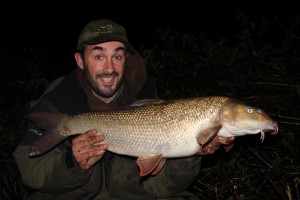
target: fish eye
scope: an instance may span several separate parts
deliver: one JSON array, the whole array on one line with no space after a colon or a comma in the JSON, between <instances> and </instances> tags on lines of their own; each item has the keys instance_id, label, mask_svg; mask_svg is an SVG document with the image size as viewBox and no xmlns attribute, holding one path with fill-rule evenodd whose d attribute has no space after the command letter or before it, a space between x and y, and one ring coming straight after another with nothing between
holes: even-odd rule
<instances>
[{"instance_id":1,"label":"fish eye","mask_svg":"<svg viewBox=\"0 0 300 200\"><path fill-rule=\"evenodd\" d=\"M253 113L253 109L250 107L248 107L247 110L248 113Z\"/></svg>"}]
</instances>

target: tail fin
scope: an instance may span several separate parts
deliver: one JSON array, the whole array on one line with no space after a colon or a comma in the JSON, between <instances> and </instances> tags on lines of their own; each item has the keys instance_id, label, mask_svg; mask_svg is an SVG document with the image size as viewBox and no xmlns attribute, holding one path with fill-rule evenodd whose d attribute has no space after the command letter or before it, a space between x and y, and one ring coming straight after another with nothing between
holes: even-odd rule
<instances>
[{"instance_id":1,"label":"tail fin","mask_svg":"<svg viewBox=\"0 0 300 200\"><path fill-rule=\"evenodd\" d=\"M64 114L56 113L30 113L25 116L25 118L29 120L34 122L39 128L45 131L42 135L38 137L33 145L29 154L30 157L38 156L46 152L51 149L65 139L66 137L58 132L58 126L60 123Z\"/></svg>"}]
</instances>

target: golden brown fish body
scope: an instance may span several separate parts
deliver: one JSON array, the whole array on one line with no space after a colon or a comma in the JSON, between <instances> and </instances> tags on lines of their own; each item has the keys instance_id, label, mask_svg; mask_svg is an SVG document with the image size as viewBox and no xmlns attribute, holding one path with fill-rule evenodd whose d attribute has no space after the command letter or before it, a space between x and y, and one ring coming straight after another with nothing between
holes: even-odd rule
<instances>
[{"instance_id":1,"label":"golden brown fish body","mask_svg":"<svg viewBox=\"0 0 300 200\"><path fill-rule=\"evenodd\" d=\"M140 101L134 104L129 108L120 110L96 112L92 112L75 115L67 115L55 113L33 113L28 115L28 118L32 120L41 128L47 131L44 136L37 139L30 153L31 156L36 156L44 153L66 137L76 134L81 134L92 129L96 129L98 134L103 134L105 137L104 144L108 144L108 150L116 153L143 158L159 156L159 160L163 158L191 156L197 153L201 145L205 144L217 134L221 137L239 136L249 134L254 134L261 133L264 140L264 131L273 130L277 134L278 128L277 123L258 108L254 108L226 97L217 96L215 97L203 97L182 99L166 101ZM52 119L52 123L45 123L45 121Z\"/></svg>"}]
</instances>

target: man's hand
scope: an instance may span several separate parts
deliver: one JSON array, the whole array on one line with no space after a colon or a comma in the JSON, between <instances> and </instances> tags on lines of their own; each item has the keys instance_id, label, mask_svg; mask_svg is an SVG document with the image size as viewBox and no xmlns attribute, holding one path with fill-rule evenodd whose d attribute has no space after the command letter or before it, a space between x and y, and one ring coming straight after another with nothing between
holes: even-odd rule
<instances>
[{"instance_id":1,"label":"man's hand","mask_svg":"<svg viewBox=\"0 0 300 200\"><path fill-rule=\"evenodd\" d=\"M104 136L102 135L97 135L96 130L90 130L77 137L72 140L72 152L75 159L82 170L86 170L88 169L102 157L106 150L108 146L105 144L98 144L104 140Z\"/></svg>"},{"instance_id":2,"label":"man's hand","mask_svg":"<svg viewBox=\"0 0 300 200\"><path fill-rule=\"evenodd\" d=\"M201 146L199 152L198 150L198 155L202 155L201 156L209 154L213 154L215 151L219 149L222 144L223 144L225 149L227 152L231 150L233 146L233 143L235 138L234 136L226 138L220 138L217 136L215 136L211 141L203 146Z\"/></svg>"}]
</instances>

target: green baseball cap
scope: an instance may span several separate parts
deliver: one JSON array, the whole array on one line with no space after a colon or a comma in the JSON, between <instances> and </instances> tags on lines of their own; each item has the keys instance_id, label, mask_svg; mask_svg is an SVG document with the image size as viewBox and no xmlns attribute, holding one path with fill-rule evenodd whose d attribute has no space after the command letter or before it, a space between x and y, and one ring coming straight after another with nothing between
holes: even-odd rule
<instances>
[{"instance_id":1,"label":"green baseball cap","mask_svg":"<svg viewBox=\"0 0 300 200\"><path fill-rule=\"evenodd\" d=\"M126 30L120 25L110 20L106 19L101 19L99 20L95 20L88 23L82 30L78 39L77 47L78 51L84 44L88 44L90 45L102 43L112 41L118 41L124 43L128 50L133 53L134 52L134 48L132 46L128 41L126 34Z\"/></svg>"}]
</instances>

